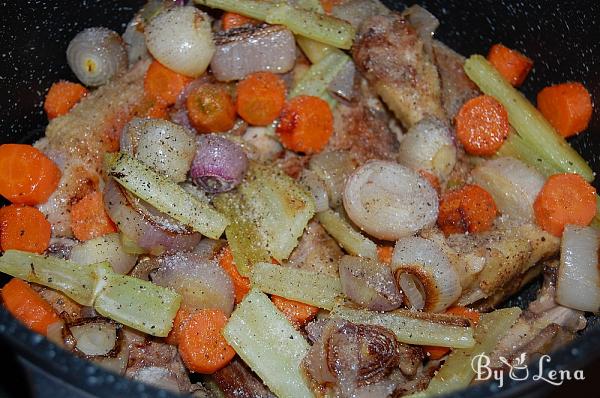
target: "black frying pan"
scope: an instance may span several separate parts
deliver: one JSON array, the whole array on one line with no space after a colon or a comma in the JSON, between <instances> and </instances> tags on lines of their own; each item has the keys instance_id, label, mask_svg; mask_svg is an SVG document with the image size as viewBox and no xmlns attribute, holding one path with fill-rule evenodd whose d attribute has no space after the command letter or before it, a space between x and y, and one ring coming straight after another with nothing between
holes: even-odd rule
<instances>
[{"instance_id":1,"label":"black frying pan","mask_svg":"<svg viewBox=\"0 0 600 398\"><path fill-rule=\"evenodd\" d=\"M522 89L533 101L537 92L546 85L571 80L582 81L597 101L600 97L600 4L597 0L539 1L504 0L426 0L419 2L438 17L441 22L437 37L462 54L485 53L491 44L499 42L521 50L535 61L534 69ZM84 27L105 26L121 32L135 11L143 4L143 0L129 0L45 1L24 0L0 4L0 143L15 142L30 142L41 135L47 120L41 109L43 97L51 83L61 78L75 80L66 63L65 52L69 40ZM17 323L4 309L0 309L0 352L14 351L31 377L31 388L36 396L58 396L62 397L103 396L170 397L168 393L111 374L62 350ZM600 357L600 325L597 318L592 317L586 330L570 345L552 354L552 362L544 369L580 369ZM547 390L548 384L540 382L516 382L507 380L502 390L492 383L481 384L451 396L456 397L477 397L538 396ZM600 113L595 111L589 131L574 138L571 143L590 163L595 171L600 171ZM2 367L5 380L15 375L8 388L22 396L25 384L20 373L5 368L17 369L17 364L4 362ZM511 304L524 305L535 293L535 285L511 300ZM383 1L392 8L399 9L414 2ZM3 361L10 361L10 357L3 355Z\"/></svg>"}]
</instances>

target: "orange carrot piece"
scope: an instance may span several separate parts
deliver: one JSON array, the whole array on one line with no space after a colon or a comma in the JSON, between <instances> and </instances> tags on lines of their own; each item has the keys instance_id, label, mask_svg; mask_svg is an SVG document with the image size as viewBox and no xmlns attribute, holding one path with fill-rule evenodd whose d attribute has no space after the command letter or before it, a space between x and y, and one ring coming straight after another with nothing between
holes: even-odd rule
<instances>
[{"instance_id":1,"label":"orange carrot piece","mask_svg":"<svg viewBox=\"0 0 600 398\"><path fill-rule=\"evenodd\" d=\"M320 2L325 13L327 14L331 14L333 7L341 3L341 0L320 0Z\"/></svg>"},{"instance_id":2,"label":"orange carrot piece","mask_svg":"<svg viewBox=\"0 0 600 398\"><path fill-rule=\"evenodd\" d=\"M192 312L182 305L178 310L175 317L173 321L173 326L167 337L165 339L165 343L172 345L178 345L180 340L181 332L183 326L187 321L192 314Z\"/></svg>"},{"instance_id":3,"label":"orange carrot piece","mask_svg":"<svg viewBox=\"0 0 600 398\"><path fill-rule=\"evenodd\" d=\"M249 278L243 276L239 273L237 268L234 262L233 256L230 248L228 246L224 247L219 255L219 263L221 267L225 270L230 277L233 283L234 288L235 300L236 305L241 302L245 296L250 290L250 283Z\"/></svg>"},{"instance_id":4,"label":"orange carrot piece","mask_svg":"<svg viewBox=\"0 0 600 398\"><path fill-rule=\"evenodd\" d=\"M457 233L468 233L482 232L490 229L497 214L497 208L493 198L489 193L482 188L476 185L467 185L444 193L441 198L437 223L441 230L447 235Z\"/></svg>"},{"instance_id":5,"label":"orange carrot piece","mask_svg":"<svg viewBox=\"0 0 600 398\"><path fill-rule=\"evenodd\" d=\"M53 83L48 92L45 99L44 107L49 120L67 113L89 92L83 85L63 80L58 82Z\"/></svg>"},{"instance_id":6,"label":"orange carrot piece","mask_svg":"<svg viewBox=\"0 0 600 398\"><path fill-rule=\"evenodd\" d=\"M491 47L487 56L488 60L511 85L517 87L521 85L532 68L533 66L533 61L518 51L511 49L501 44L496 44Z\"/></svg>"},{"instance_id":7,"label":"orange carrot piece","mask_svg":"<svg viewBox=\"0 0 600 398\"><path fill-rule=\"evenodd\" d=\"M377 246L377 253L378 259L379 261L389 265L391 262L393 254L394 247L392 246Z\"/></svg>"},{"instance_id":8,"label":"orange carrot piece","mask_svg":"<svg viewBox=\"0 0 600 398\"><path fill-rule=\"evenodd\" d=\"M221 19L221 25L223 30L228 30L246 25L255 25L260 22L255 19L231 12L225 12Z\"/></svg>"},{"instance_id":9,"label":"orange carrot piece","mask_svg":"<svg viewBox=\"0 0 600 398\"><path fill-rule=\"evenodd\" d=\"M489 156L495 154L507 138L510 131L510 127L506 110L497 100L490 96L484 95L474 98L466 102L461 108L455 118L456 133L457 137L468 153L481 156Z\"/></svg>"},{"instance_id":10,"label":"orange carrot piece","mask_svg":"<svg viewBox=\"0 0 600 398\"><path fill-rule=\"evenodd\" d=\"M425 178L436 191L438 193L438 197L441 192L441 185L438 177L434 174L426 170L421 169L417 172L424 178Z\"/></svg>"},{"instance_id":11,"label":"orange carrot piece","mask_svg":"<svg viewBox=\"0 0 600 398\"><path fill-rule=\"evenodd\" d=\"M186 104L189 119L192 125L199 133L224 132L231 129L235 125L236 114L235 105L229 93L225 87L221 85L207 83L200 86L187 97Z\"/></svg>"},{"instance_id":12,"label":"orange carrot piece","mask_svg":"<svg viewBox=\"0 0 600 398\"><path fill-rule=\"evenodd\" d=\"M333 116L328 104L320 98L312 96L302 96L295 97L286 103L281 113L277 133L282 143L287 149L298 152L302 152L307 154L318 153L324 148L333 132Z\"/></svg>"},{"instance_id":13,"label":"orange carrot piece","mask_svg":"<svg viewBox=\"0 0 600 398\"><path fill-rule=\"evenodd\" d=\"M144 78L144 89L147 95L162 102L167 105L174 105L179 95L188 83L193 80L189 77L175 72L159 63L158 61L154 60L149 67Z\"/></svg>"},{"instance_id":14,"label":"orange carrot piece","mask_svg":"<svg viewBox=\"0 0 600 398\"><path fill-rule=\"evenodd\" d=\"M179 351L183 361L186 366L190 371L206 374L211 374L227 365L235 355L235 352L222 335L222 330L227 322L227 317L221 310L213 309L203 309L192 314L182 326L179 341Z\"/></svg>"},{"instance_id":15,"label":"orange carrot piece","mask_svg":"<svg viewBox=\"0 0 600 398\"><path fill-rule=\"evenodd\" d=\"M13 203L28 205L37 205L45 202L58 186L61 176L61 172L57 165L39 150L30 145L20 144L2 144L0 150L0 194Z\"/></svg>"},{"instance_id":16,"label":"orange carrot piece","mask_svg":"<svg viewBox=\"0 0 600 398\"><path fill-rule=\"evenodd\" d=\"M544 230L558 237L562 236L564 228L567 224L572 224L582 226L588 225L596 214L596 189L587 182L578 174L563 173L550 176L538 194L533 206L536 223Z\"/></svg>"},{"instance_id":17,"label":"orange carrot piece","mask_svg":"<svg viewBox=\"0 0 600 398\"><path fill-rule=\"evenodd\" d=\"M459 316L469 319L474 326L478 324L480 319L480 314L475 310L466 307L458 306L454 306L449 308L444 312L447 314ZM436 360L440 359L450 352L452 350L448 347L430 346L423 346L427 356L431 359Z\"/></svg>"},{"instance_id":18,"label":"orange carrot piece","mask_svg":"<svg viewBox=\"0 0 600 398\"><path fill-rule=\"evenodd\" d=\"M577 82L570 82L547 87L540 91L537 96L537 106L540 111L558 132L562 137L569 137L584 131L587 127L592 117L593 107L590 94L582 84Z\"/></svg>"},{"instance_id":19,"label":"orange carrot piece","mask_svg":"<svg viewBox=\"0 0 600 398\"><path fill-rule=\"evenodd\" d=\"M146 112L145 117L159 119L168 119L168 108L166 104L164 102L160 101L154 101L154 102Z\"/></svg>"},{"instance_id":20,"label":"orange carrot piece","mask_svg":"<svg viewBox=\"0 0 600 398\"><path fill-rule=\"evenodd\" d=\"M237 94L236 103L237 111L241 118L252 125L265 126L273 122L279 115L284 105L286 97L286 92L285 85L282 79L274 73L266 72L257 72L247 76L237 84Z\"/></svg>"},{"instance_id":21,"label":"orange carrot piece","mask_svg":"<svg viewBox=\"0 0 600 398\"><path fill-rule=\"evenodd\" d=\"M1 294L4 305L9 312L31 330L41 334L46 335L48 326L61 320L50 304L41 297L29 284L18 278L13 278L1 289Z\"/></svg>"},{"instance_id":22,"label":"orange carrot piece","mask_svg":"<svg viewBox=\"0 0 600 398\"><path fill-rule=\"evenodd\" d=\"M36 253L43 253L48 247L51 235L51 226L42 213L37 208L33 207L17 205L10 205L0 208L0 246L3 251L12 249Z\"/></svg>"},{"instance_id":23,"label":"orange carrot piece","mask_svg":"<svg viewBox=\"0 0 600 398\"><path fill-rule=\"evenodd\" d=\"M316 316L319 310L317 307L311 305L288 299L272 294L271 299L273 303L296 328L298 329L305 325Z\"/></svg>"},{"instance_id":24,"label":"orange carrot piece","mask_svg":"<svg viewBox=\"0 0 600 398\"><path fill-rule=\"evenodd\" d=\"M71 210L70 214L71 220L71 227L76 238L82 241L88 240L118 231L114 223L109 217L105 209L102 194L98 191L93 191L88 194L79 201L71 206Z\"/></svg>"}]
</instances>

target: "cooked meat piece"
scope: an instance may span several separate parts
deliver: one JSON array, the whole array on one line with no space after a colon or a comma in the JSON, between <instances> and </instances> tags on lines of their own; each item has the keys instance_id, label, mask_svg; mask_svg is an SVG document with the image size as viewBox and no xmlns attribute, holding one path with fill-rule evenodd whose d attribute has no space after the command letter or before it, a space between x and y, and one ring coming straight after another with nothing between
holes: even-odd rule
<instances>
[{"instance_id":1,"label":"cooked meat piece","mask_svg":"<svg viewBox=\"0 0 600 398\"><path fill-rule=\"evenodd\" d=\"M345 150L351 152L359 163L363 163L371 159L378 159L393 160L396 156L398 145L398 137L403 133L395 124L395 119L391 118L385 107L373 92L364 79L360 78L357 83L356 95L352 102L339 102L333 112L334 116L334 132L328 143L325 151Z\"/></svg>"},{"instance_id":2,"label":"cooked meat piece","mask_svg":"<svg viewBox=\"0 0 600 398\"><path fill-rule=\"evenodd\" d=\"M436 68L425 51L423 42L413 27L400 14L392 13L388 15L372 17L364 21L359 31L352 50L353 56L358 68L406 128L410 127L428 115L443 119L447 118L441 104L441 93L439 76Z\"/></svg>"},{"instance_id":3,"label":"cooked meat piece","mask_svg":"<svg viewBox=\"0 0 600 398\"><path fill-rule=\"evenodd\" d=\"M432 46L434 59L438 69L440 77L442 93L442 102L444 109L450 120L453 120L461 106L470 99L480 95L478 88L466 75L463 68L465 58L441 42L434 39Z\"/></svg>"},{"instance_id":4,"label":"cooked meat piece","mask_svg":"<svg viewBox=\"0 0 600 398\"><path fill-rule=\"evenodd\" d=\"M58 313L61 318L67 322L73 322L82 318L82 306L77 303L59 291L35 284L31 284L32 288L38 292L44 299L50 303L54 310Z\"/></svg>"},{"instance_id":5,"label":"cooked meat piece","mask_svg":"<svg viewBox=\"0 0 600 398\"><path fill-rule=\"evenodd\" d=\"M49 246L46 252L47 254L63 259L68 259L72 248L78 241L68 238L51 238Z\"/></svg>"},{"instance_id":6,"label":"cooked meat piece","mask_svg":"<svg viewBox=\"0 0 600 398\"><path fill-rule=\"evenodd\" d=\"M516 358L520 358L524 353L528 360L557 348L575 337L575 332L584 329L586 325L586 319L583 312L558 305L554 300L555 288L555 273L556 263L545 267L544 286L539 291L537 299L529 305L528 309L523 312L517 321L500 341L490 356L491 366L500 368L506 366L501 357L510 363Z\"/></svg>"},{"instance_id":7,"label":"cooked meat piece","mask_svg":"<svg viewBox=\"0 0 600 398\"><path fill-rule=\"evenodd\" d=\"M316 272L334 276L338 276L338 262L343 254L339 246L317 221L311 221L306 228L300 240L298 245L291 254L286 264L291 267L309 270Z\"/></svg>"},{"instance_id":8,"label":"cooked meat piece","mask_svg":"<svg viewBox=\"0 0 600 398\"><path fill-rule=\"evenodd\" d=\"M86 96L67 114L51 120L46 130L46 136L35 145L57 163L61 169L62 176L58 187L46 203L37 207L45 214L52 225L53 237L72 237L69 214L70 206L91 191L98 189L103 153L118 150L121 128L140 110L139 108L144 101L143 78L149 61L142 61L123 76L103 86Z\"/></svg>"},{"instance_id":9,"label":"cooked meat piece","mask_svg":"<svg viewBox=\"0 0 600 398\"><path fill-rule=\"evenodd\" d=\"M247 367L240 359L235 359L225 367L212 375L214 380L224 394L225 398L274 398L275 396Z\"/></svg>"},{"instance_id":10,"label":"cooked meat piece","mask_svg":"<svg viewBox=\"0 0 600 398\"><path fill-rule=\"evenodd\" d=\"M285 151L282 157L276 160L275 164L279 167L289 176L295 179L299 178L302 171L307 165L311 157L303 155L290 151Z\"/></svg>"}]
</instances>

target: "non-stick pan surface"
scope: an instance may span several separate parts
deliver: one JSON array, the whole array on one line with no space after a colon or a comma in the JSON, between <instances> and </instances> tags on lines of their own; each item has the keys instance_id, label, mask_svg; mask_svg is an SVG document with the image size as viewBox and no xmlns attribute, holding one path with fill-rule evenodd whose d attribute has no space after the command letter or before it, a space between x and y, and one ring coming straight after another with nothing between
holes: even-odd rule
<instances>
[{"instance_id":1,"label":"non-stick pan surface","mask_svg":"<svg viewBox=\"0 0 600 398\"><path fill-rule=\"evenodd\" d=\"M419 2L438 17L441 23L436 37L463 54L485 53L491 44L499 42L521 50L536 63L522 90L534 101L537 92L546 85L571 80L583 82L597 101L600 97L600 3L596 0L543 1L511 0L426 0ZM126 23L143 2L130 0L44 1L25 0L0 3L0 143L15 142L30 142L41 135L47 120L41 109L44 94L52 83L60 78L75 80L66 63L65 50L70 39L83 28L94 26L106 26L122 33ZM34 369L33 392L40 397L49 392L62 397L91 396L112 397L116 396L167 397L171 394L114 375L69 354L18 324L4 309L0 309L0 349L13 349L29 369ZM579 369L596 359L600 353L600 325L595 317L590 317L588 328L570 345L552 354L552 362L544 369ZM483 383L452 396L466 398L485 397L532 396L544 391L549 385L542 382L516 382L508 380L503 388L491 383ZM595 171L600 171L600 114L596 110L589 131L573 139L571 143L588 160ZM535 285L510 302L524 305L535 293ZM384 1L389 7L400 10L415 2ZM22 379L13 383L26 384Z\"/></svg>"}]
</instances>

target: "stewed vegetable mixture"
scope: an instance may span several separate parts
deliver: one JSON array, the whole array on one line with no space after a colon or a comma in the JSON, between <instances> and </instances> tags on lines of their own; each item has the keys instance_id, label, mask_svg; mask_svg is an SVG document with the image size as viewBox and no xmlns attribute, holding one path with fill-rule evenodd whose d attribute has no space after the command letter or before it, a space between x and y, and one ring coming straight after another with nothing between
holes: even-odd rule
<instances>
[{"instance_id":1,"label":"stewed vegetable mixture","mask_svg":"<svg viewBox=\"0 0 600 398\"><path fill-rule=\"evenodd\" d=\"M585 314L600 311L599 222L593 170L563 138L585 131L593 111L590 95L580 82L567 82L541 89L535 107L518 90L536 61L498 42L484 55L461 56L433 37L439 20L418 5L393 13L375 0L196 0L192 2L151 0L131 19L123 35L102 27L85 28L69 42L66 58L79 82L55 81L43 104L49 120L45 136L33 144L0 145L0 194L12 203L0 209L0 271L13 277L1 290L3 306L23 324L79 356L131 378L193 396L260 397L364 397L433 396L469 386L474 377L470 358L484 351L495 369L520 356L545 353L568 341L586 326ZM542 273L545 281L536 298L526 309L497 307Z\"/></svg>"}]
</instances>

